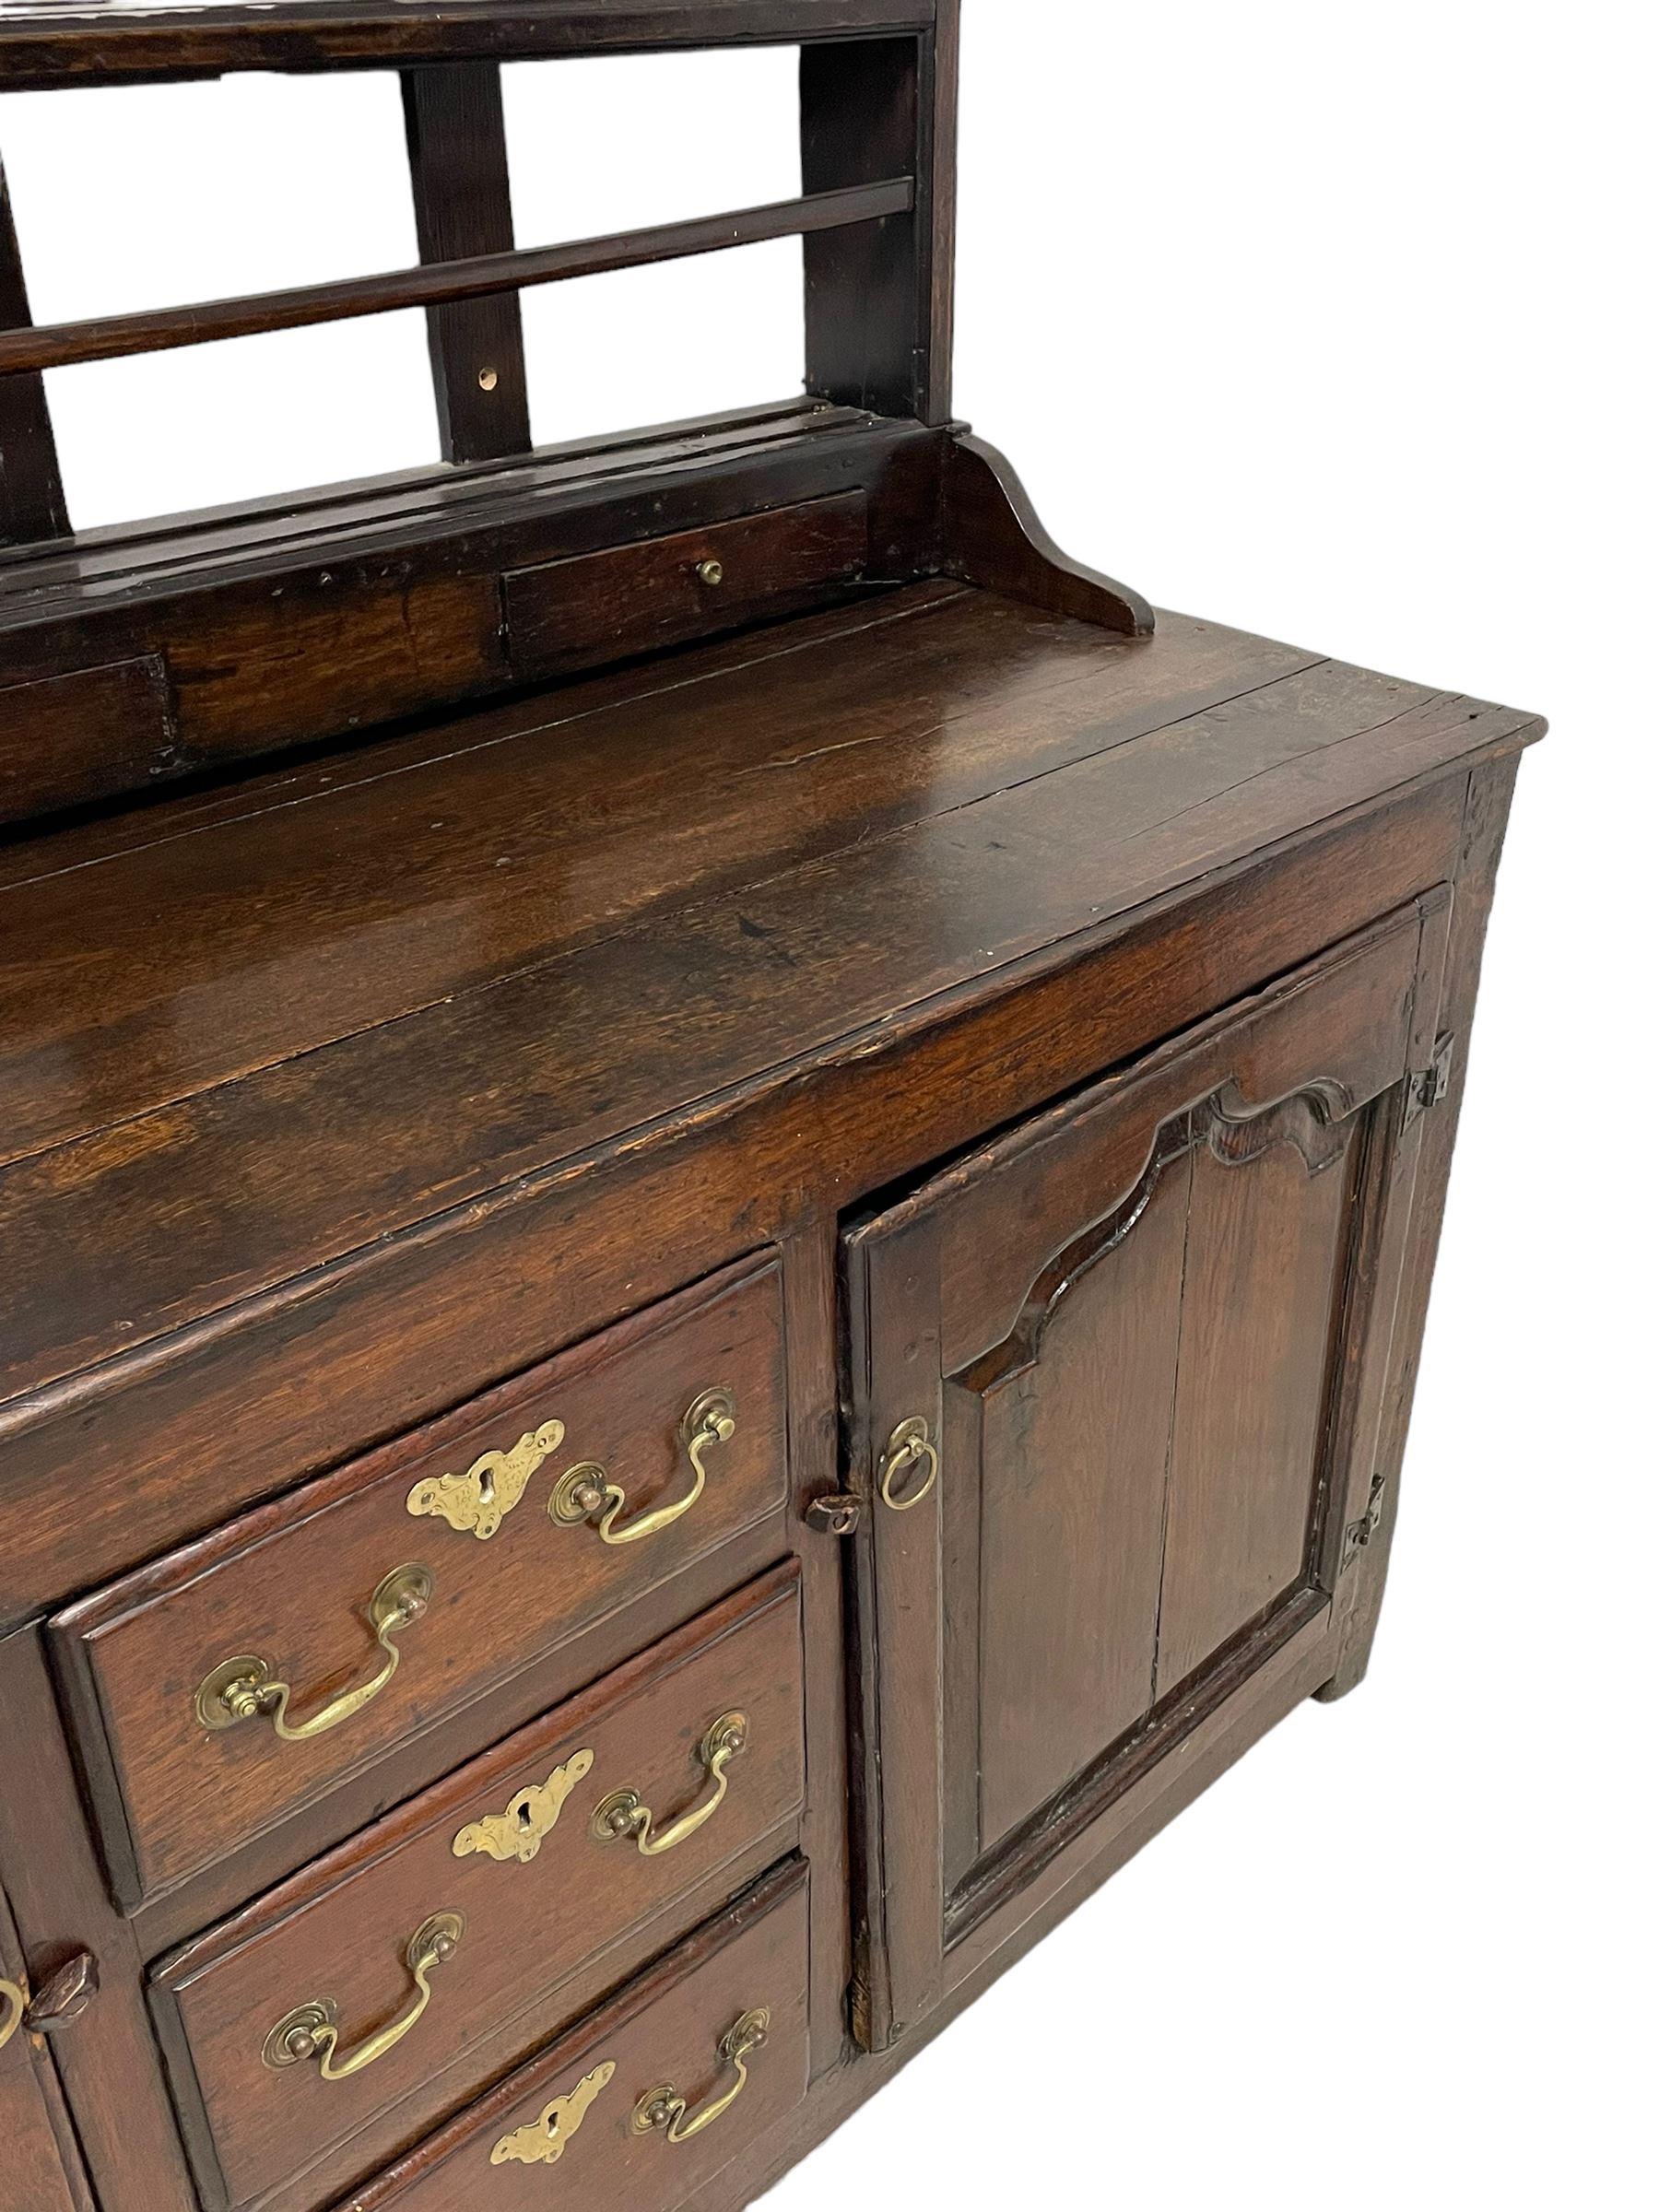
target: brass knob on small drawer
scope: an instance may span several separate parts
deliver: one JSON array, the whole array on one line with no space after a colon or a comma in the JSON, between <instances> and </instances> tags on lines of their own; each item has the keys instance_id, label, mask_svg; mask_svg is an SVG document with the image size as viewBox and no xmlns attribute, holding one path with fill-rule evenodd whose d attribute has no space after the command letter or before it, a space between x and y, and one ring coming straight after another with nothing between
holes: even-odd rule
<instances>
[{"instance_id":1,"label":"brass knob on small drawer","mask_svg":"<svg viewBox=\"0 0 1659 2212\"><path fill-rule=\"evenodd\" d=\"M700 560L696 566L695 572L698 581L707 588L716 589L724 583L725 576L724 563L717 559L711 558Z\"/></svg>"}]
</instances>

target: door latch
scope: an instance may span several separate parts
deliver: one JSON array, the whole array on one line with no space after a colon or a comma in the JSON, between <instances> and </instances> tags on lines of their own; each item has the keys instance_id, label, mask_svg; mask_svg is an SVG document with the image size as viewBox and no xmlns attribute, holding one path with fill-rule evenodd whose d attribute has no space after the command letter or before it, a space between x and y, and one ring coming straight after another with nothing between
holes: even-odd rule
<instances>
[{"instance_id":1,"label":"door latch","mask_svg":"<svg viewBox=\"0 0 1659 2212\"><path fill-rule=\"evenodd\" d=\"M809 1526L820 1533L844 1538L855 1534L861 1524L864 1502L854 1495L840 1493L825 1495L812 1500L806 1508L805 1517Z\"/></svg>"}]
</instances>

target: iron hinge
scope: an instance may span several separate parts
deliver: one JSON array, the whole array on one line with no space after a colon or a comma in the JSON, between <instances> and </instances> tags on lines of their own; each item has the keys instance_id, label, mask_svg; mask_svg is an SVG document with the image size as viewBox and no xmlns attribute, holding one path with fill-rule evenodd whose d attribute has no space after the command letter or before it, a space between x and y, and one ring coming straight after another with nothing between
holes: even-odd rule
<instances>
[{"instance_id":1,"label":"iron hinge","mask_svg":"<svg viewBox=\"0 0 1659 2212\"><path fill-rule=\"evenodd\" d=\"M809 1525L818 1532L840 1537L850 1537L857 1532L863 1516L863 1502L858 1497L849 1494L829 1494L812 1500L806 1509L805 1516Z\"/></svg>"},{"instance_id":2,"label":"iron hinge","mask_svg":"<svg viewBox=\"0 0 1659 2212\"><path fill-rule=\"evenodd\" d=\"M1347 1525L1344 1532L1342 1554L1339 1571L1347 1571L1377 1535L1382 1524L1388 1481L1384 1476L1379 1475L1373 1477L1366 1509L1361 1517Z\"/></svg>"},{"instance_id":3,"label":"iron hinge","mask_svg":"<svg viewBox=\"0 0 1659 2212\"><path fill-rule=\"evenodd\" d=\"M1453 1034L1446 1033L1438 1038L1431 1058L1426 1067L1412 1072L1408 1078L1404 1126L1408 1128L1418 1115L1443 1101L1451 1088L1455 1041Z\"/></svg>"}]
</instances>

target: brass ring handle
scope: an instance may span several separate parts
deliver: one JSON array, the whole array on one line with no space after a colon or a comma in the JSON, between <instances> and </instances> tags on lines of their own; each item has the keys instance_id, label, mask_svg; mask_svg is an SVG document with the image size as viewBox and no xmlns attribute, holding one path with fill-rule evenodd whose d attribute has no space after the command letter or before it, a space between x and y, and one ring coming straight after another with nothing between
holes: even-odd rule
<instances>
[{"instance_id":1,"label":"brass ring handle","mask_svg":"<svg viewBox=\"0 0 1659 2212\"><path fill-rule=\"evenodd\" d=\"M339 2038L336 2004L331 1999L313 2000L296 2008L271 2030L263 2048L264 2064L278 2071L312 2060L318 2061L322 2079L331 2082L346 2081L362 2073L399 2044L423 2018L431 2000L431 1975L455 1955L466 1924L461 1914L443 1912L424 1923L406 1946L405 1962L416 1984L416 2000L401 2014L342 2061L337 2059Z\"/></svg>"},{"instance_id":2,"label":"brass ring handle","mask_svg":"<svg viewBox=\"0 0 1659 2212\"><path fill-rule=\"evenodd\" d=\"M727 1796L730 1765L747 1747L749 1727L745 1714L735 1711L720 1717L707 1732L697 1754L714 1786L713 1794L659 1833L655 1830L653 1813L632 1789L619 1790L604 1800L594 1815L591 1832L601 1841L633 1840L641 1856L662 1856L687 1841L712 1818Z\"/></svg>"},{"instance_id":3,"label":"brass ring handle","mask_svg":"<svg viewBox=\"0 0 1659 2212\"><path fill-rule=\"evenodd\" d=\"M736 1400L729 1388L712 1388L700 1394L680 1422L680 1437L694 1471L694 1485L681 1500L618 1528L618 1520L627 1504L626 1491L613 1481L603 1464L588 1461L570 1468L556 1486L547 1510L560 1525L575 1526L598 1520L597 1532L604 1543L617 1547L649 1539L687 1515L702 1497L707 1479L706 1453L713 1445L730 1442L736 1430Z\"/></svg>"},{"instance_id":4,"label":"brass ring handle","mask_svg":"<svg viewBox=\"0 0 1659 2212\"><path fill-rule=\"evenodd\" d=\"M661 2132L675 2146L690 2142L721 2119L737 2100L747 2085L747 2059L766 2044L772 2018L768 2008L758 2008L744 2014L720 2041L719 2053L724 2062L736 2072L735 2085L688 2120L688 2101L669 2083L649 2091L637 2104L631 2124L635 2135Z\"/></svg>"},{"instance_id":5,"label":"brass ring handle","mask_svg":"<svg viewBox=\"0 0 1659 2212\"><path fill-rule=\"evenodd\" d=\"M916 1416L900 1422L890 1437L881 1466L880 1493L883 1501L893 1512L907 1512L922 1503L935 1488L940 1470L939 1452L932 1441L927 1421ZM902 1477L918 1465L925 1465L926 1474L920 1485L907 1495L900 1495L899 1485Z\"/></svg>"},{"instance_id":6,"label":"brass ring handle","mask_svg":"<svg viewBox=\"0 0 1659 2212\"><path fill-rule=\"evenodd\" d=\"M333 1700L307 1721L293 1724L287 1717L294 1691L288 1683L275 1679L268 1661L246 1653L222 1663L210 1673L196 1693L195 1711L203 1727L220 1732L259 1717L269 1717L277 1738L289 1743L307 1742L328 1733L352 1719L384 1690L397 1670L401 1655L394 1638L421 1618L430 1605L436 1579L428 1568L412 1564L398 1568L381 1583L371 1596L367 1613L386 1660L373 1678Z\"/></svg>"},{"instance_id":7,"label":"brass ring handle","mask_svg":"<svg viewBox=\"0 0 1659 2212\"><path fill-rule=\"evenodd\" d=\"M24 2020L28 2002L26 1991L18 1984L0 1978L0 2051L4 2051Z\"/></svg>"}]
</instances>

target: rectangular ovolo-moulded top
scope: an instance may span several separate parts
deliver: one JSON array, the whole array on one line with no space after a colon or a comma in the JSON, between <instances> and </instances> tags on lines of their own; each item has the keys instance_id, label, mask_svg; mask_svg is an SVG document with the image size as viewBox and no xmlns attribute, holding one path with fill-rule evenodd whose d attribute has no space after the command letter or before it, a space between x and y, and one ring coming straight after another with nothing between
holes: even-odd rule
<instances>
[{"instance_id":1,"label":"rectangular ovolo-moulded top","mask_svg":"<svg viewBox=\"0 0 1659 2212\"><path fill-rule=\"evenodd\" d=\"M935 24L935 0L647 0L643 5L606 6L593 0L281 0L272 6L70 6L8 0L0 8L0 90L118 82L171 81L238 72L387 67L470 60L503 61L734 44L782 44L925 31Z\"/></svg>"}]
</instances>

